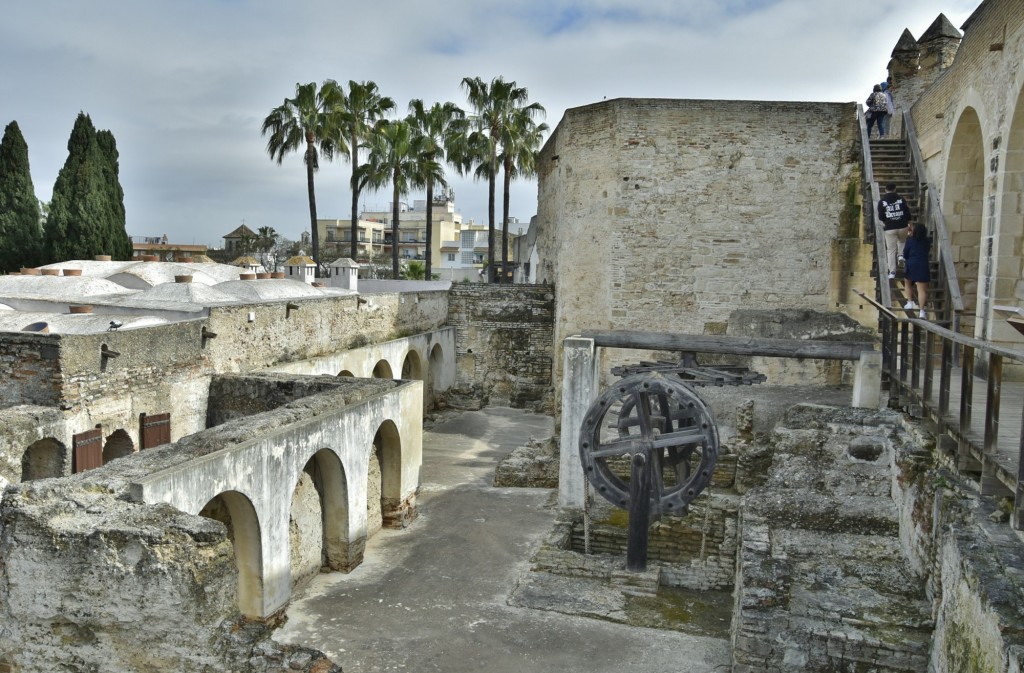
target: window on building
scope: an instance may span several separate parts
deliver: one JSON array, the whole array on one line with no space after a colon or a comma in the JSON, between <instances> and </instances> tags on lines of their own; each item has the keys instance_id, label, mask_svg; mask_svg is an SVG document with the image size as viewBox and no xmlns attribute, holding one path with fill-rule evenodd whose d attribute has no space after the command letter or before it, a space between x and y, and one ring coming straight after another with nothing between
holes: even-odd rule
<instances>
[{"instance_id":1,"label":"window on building","mask_svg":"<svg viewBox=\"0 0 1024 673\"><path fill-rule=\"evenodd\" d=\"M461 260L462 265L471 266L474 262L474 254L471 252L463 252L461 255L462 262Z\"/></svg>"},{"instance_id":2,"label":"window on building","mask_svg":"<svg viewBox=\"0 0 1024 673\"><path fill-rule=\"evenodd\" d=\"M456 261L455 260L455 253L447 253L447 261L452 262Z\"/></svg>"}]
</instances>

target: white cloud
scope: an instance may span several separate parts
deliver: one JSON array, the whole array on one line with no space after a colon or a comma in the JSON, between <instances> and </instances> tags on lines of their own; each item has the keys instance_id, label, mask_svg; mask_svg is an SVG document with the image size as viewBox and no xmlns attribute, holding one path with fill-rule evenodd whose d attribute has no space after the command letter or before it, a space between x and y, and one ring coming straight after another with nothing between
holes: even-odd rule
<instances>
[{"instance_id":1,"label":"white cloud","mask_svg":"<svg viewBox=\"0 0 1024 673\"><path fill-rule=\"evenodd\" d=\"M958 26L976 6L976 1L884 0L866 5L840 0L589 0L585 2L565 0L452 0L443 7L412 0L352 4L319 0L288 3L266 0L179 0L173 3L102 0L84 3L41 0L7 9L0 30L0 61L6 65L0 84L0 123L17 120L27 141L37 194L46 200L65 157L67 138L79 109L89 113L98 128L110 129L118 140L130 233L214 244L244 218L252 226L269 225L293 238L309 226L304 173L300 156L288 157L280 167L267 157L259 130L263 117L304 81L371 79L404 110L410 98L466 104L459 83L464 76L503 76L529 88L531 98L547 107L549 126L556 126L565 109L617 97L705 98L860 101L873 83L882 80L892 47L906 26L918 37L942 10ZM348 217L348 164L325 165L317 176L318 211L322 217ZM486 184L454 178L458 206L466 217L486 221ZM525 222L536 210L535 185L515 183L511 212ZM368 207L382 207L390 195L369 193L362 199Z\"/></svg>"}]
</instances>

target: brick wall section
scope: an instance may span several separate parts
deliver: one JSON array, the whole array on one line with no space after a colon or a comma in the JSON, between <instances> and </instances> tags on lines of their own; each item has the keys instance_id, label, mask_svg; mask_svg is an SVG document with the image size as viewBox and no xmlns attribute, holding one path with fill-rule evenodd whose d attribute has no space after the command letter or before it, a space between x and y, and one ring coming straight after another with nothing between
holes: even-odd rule
<instances>
[{"instance_id":1,"label":"brick wall section","mask_svg":"<svg viewBox=\"0 0 1024 673\"><path fill-rule=\"evenodd\" d=\"M839 237L847 183L859 177L859 146L854 104L684 100L620 99L568 110L539 156L538 278L558 285L555 343L586 328L706 333L708 325L722 325L734 309L807 308L832 311L832 242Z\"/></svg>"},{"instance_id":2,"label":"brick wall section","mask_svg":"<svg viewBox=\"0 0 1024 673\"><path fill-rule=\"evenodd\" d=\"M448 324L456 328L457 388L475 388L494 405L548 407L552 394L552 337L554 306L554 288L550 286L517 285L455 284L450 289Z\"/></svg>"},{"instance_id":3,"label":"brick wall section","mask_svg":"<svg viewBox=\"0 0 1024 673\"><path fill-rule=\"evenodd\" d=\"M47 334L6 334L0 334L0 380L5 382L0 388L0 408L20 404L32 404L49 405L56 404L60 398L61 378L60 363L58 359L60 336Z\"/></svg>"}]
</instances>

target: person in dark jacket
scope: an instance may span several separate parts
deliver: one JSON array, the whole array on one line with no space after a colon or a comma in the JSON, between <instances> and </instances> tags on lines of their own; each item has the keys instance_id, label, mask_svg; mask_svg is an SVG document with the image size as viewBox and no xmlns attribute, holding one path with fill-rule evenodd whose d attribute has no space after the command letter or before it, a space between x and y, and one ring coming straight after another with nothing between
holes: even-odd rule
<instances>
[{"instance_id":1,"label":"person in dark jacket","mask_svg":"<svg viewBox=\"0 0 1024 673\"><path fill-rule=\"evenodd\" d=\"M916 224L913 229L913 233L907 240L904 248L905 262L904 285L905 294L908 300L904 307L907 310L919 310L918 318L927 319L927 313L926 309L928 289L930 278L930 254L931 240L928 236L927 228L922 224ZM915 286L918 302L914 301L913 291Z\"/></svg>"},{"instance_id":2,"label":"person in dark jacket","mask_svg":"<svg viewBox=\"0 0 1024 673\"><path fill-rule=\"evenodd\" d=\"M904 258L903 248L908 232L908 224L911 218L909 207L904 198L896 192L896 184L889 182L885 187L886 191L878 202L877 212L879 218L883 224L887 256L888 278L893 279L899 264L903 264Z\"/></svg>"}]
</instances>

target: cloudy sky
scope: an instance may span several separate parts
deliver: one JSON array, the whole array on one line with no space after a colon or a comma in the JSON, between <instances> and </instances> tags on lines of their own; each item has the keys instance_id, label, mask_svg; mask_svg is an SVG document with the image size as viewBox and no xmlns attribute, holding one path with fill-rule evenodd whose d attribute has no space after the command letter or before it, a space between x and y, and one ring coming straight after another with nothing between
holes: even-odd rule
<instances>
[{"instance_id":1,"label":"cloudy sky","mask_svg":"<svg viewBox=\"0 0 1024 673\"><path fill-rule=\"evenodd\" d=\"M411 98L467 104L459 83L466 76L515 80L548 110L546 122L554 129L566 109L618 97L863 101L873 83L883 80L890 52L905 27L918 37L942 11L959 28L979 0L712 0L482 0L342 2L335 0L37 0L7 4L0 32L0 127L16 119L28 144L36 193L45 202L67 154L66 143L78 111L88 112L97 128L112 130L118 143L129 233L220 246L220 237L244 221L253 229L266 225L293 239L308 227L308 207L301 155L288 156L280 167L268 157L260 130L262 119L302 82L372 80L405 111ZM345 219L349 216L348 164L323 165L316 179L319 217ZM457 206L465 218L486 223L486 185L453 177ZM523 182L513 188L511 214L526 222L536 210L536 185ZM360 200L369 210L385 209L390 193L366 192Z\"/></svg>"}]
</instances>

